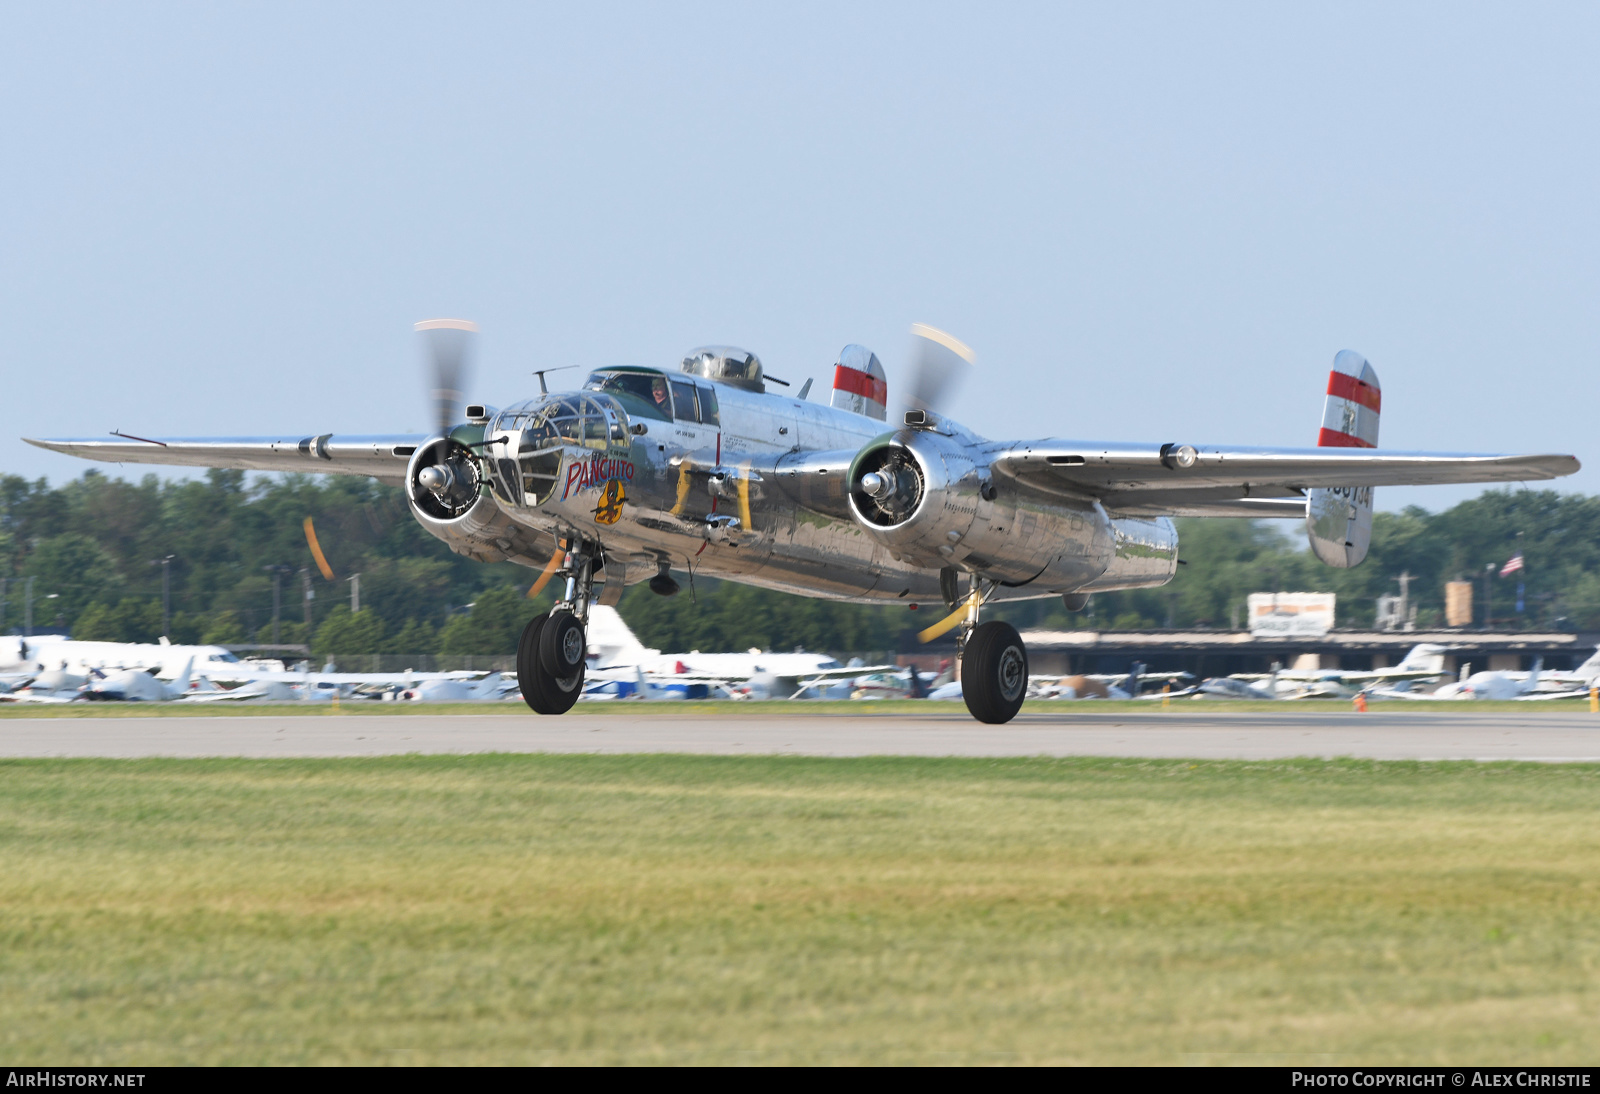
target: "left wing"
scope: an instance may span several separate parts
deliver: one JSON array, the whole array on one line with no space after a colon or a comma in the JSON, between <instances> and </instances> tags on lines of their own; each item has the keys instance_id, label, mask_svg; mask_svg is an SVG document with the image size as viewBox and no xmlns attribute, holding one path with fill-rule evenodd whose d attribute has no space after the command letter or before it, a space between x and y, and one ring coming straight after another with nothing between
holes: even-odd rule
<instances>
[{"instance_id":1,"label":"left wing","mask_svg":"<svg viewBox=\"0 0 1600 1094\"><path fill-rule=\"evenodd\" d=\"M392 485L403 485L408 459L427 436L420 434L369 436L342 436L327 434L290 439L276 438L169 438L151 439L115 434L107 438L61 439L25 439L30 445L98 461L270 471L366 475Z\"/></svg>"},{"instance_id":2,"label":"left wing","mask_svg":"<svg viewBox=\"0 0 1600 1094\"><path fill-rule=\"evenodd\" d=\"M993 453L992 470L1040 490L1084 500L1098 500L1108 509L1124 515L1304 516L1305 489L1547 480L1577 472L1580 462L1571 455L1489 455L1387 451L1351 448L1282 449L1113 444L1045 440L1008 445Z\"/></svg>"}]
</instances>

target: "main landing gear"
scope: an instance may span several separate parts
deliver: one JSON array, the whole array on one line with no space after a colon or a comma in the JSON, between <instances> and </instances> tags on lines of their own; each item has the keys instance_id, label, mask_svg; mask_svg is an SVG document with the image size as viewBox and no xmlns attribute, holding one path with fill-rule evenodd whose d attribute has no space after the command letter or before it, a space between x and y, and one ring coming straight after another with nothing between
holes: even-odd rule
<instances>
[{"instance_id":1,"label":"main landing gear","mask_svg":"<svg viewBox=\"0 0 1600 1094\"><path fill-rule=\"evenodd\" d=\"M517 654L517 677L525 703L538 714L559 715L569 711L582 693L586 667L586 628L588 608L593 589L594 559L580 550L568 551L562 571L566 579L565 594L548 615L536 617L526 627L519 642Z\"/></svg>"},{"instance_id":2,"label":"main landing gear","mask_svg":"<svg viewBox=\"0 0 1600 1094\"><path fill-rule=\"evenodd\" d=\"M983 599L982 590L976 584L967 601L968 613L958 637L961 662L962 695L969 712L980 721L991 724L1002 724L1010 721L1019 711L1026 696L1029 672L1026 648L1016 629L1003 621L979 622L979 612Z\"/></svg>"}]
</instances>

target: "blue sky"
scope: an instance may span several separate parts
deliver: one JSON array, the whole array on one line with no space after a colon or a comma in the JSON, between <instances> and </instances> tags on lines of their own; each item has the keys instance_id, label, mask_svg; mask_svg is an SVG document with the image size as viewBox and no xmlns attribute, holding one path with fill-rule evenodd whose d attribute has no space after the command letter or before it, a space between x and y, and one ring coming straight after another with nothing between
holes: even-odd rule
<instances>
[{"instance_id":1,"label":"blue sky","mask_svg":"<svg viewBox=\"0 0 1600 1094\"><path fill-rule=\"evenodd\" d=\"M1572 5L928 5L254 5L6 5L0 240L0 470L63 481L89 465L22 445L19 435L379 432L424 428L428 415L412 321L436 315L467 315L484 328L473 398L500 404L535 392L534 367L673 363L690 345L743 344L786 379L827 378L840 346L858 341L879 351L894 383L913 320L951 330L979 354L955 414L986 435L1297 445L1313 443L1327 369L1339 348L1363 351L1382 376L1386 448L1573 452L1591 466L1563 487L1600 493L1600 458L1589 451L1593 366L1600 348L1596 124L1600 7ZM1444 506L1477 489L1380 490L1378 504Z\"/></svg>"}]
</instances>

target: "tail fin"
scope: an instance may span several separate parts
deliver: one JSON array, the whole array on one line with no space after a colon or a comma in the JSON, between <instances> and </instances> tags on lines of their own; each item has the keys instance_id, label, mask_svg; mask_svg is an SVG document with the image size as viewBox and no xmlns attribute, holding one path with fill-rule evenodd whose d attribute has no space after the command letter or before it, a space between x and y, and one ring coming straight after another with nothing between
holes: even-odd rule
<instances>
[{"instance_id":1,"label":"tail fin","mask_svg":"<svg viewBox=\"0 0 1600 1094\"><path fill-rule=\"evenodd\" d=\"M1596 652L1573 671L1586 681L1600 677L1600 646L1596 646Z\"/></svg>"},{"instance_id":2,"label":"tail fin","mask_svg":"<svg viewBox=\"0 0 1600 1094\"><path fill-rule=\"evenodd\" d=\"M598 653L597 667L605 667L615 664L637 664L655 655L657 651L645 648L614 608L606 605L593 605L590 610L587 632L587 645Z\"/></svg>"},{"instance_id":3,"label":"tail fin","mask_svg":"<svg viewBox=\"0 0 1600 1094\"><path fill-rule=\"evenodd\" d=\"M1381 390L1376 372L1361 355L1345 349L1337 354L1330 375L1318 447L1374 448L1378 443ZM1365 558L1370 542L1373 514L1372 487L1316 488L1308 491L1307 527L1311 548L1321 561L1337 568L1351 568Z\"/></svg>"},{"instance_id":4,"label":"tail fin","mask_svg":"<svg viewBox=\"0 0 1600 1094\"><path fill-rule=\"evenodd\" d=\"M886 377L883 367L875 355L864 347L852 344L842 350L836 367L830 405L882 421L886 419L887 390Z\"/></svg>"},{"instance_id":5,"label":"tail fin","mask_svg":"<svg viewBox=\"0 0 1600 1094\"><path fill-rule=\"evenodd\" d=\"M190 687L194 658L192 654L187 661L182 672L168 687L169 694L178 697L186 693Z\"/></svg>"},{"instance_id":6,"label":"tail fin","mask_svg":"<svg viewBox=\"0 0 1600 1094\"><path fill-rule=\"evenodd\" d=\"M1443 672L1445 647L1441 645L1423 643L1415 646L1408 652L1396 668L1405 671Z\"/></svg>"}]
</instances>

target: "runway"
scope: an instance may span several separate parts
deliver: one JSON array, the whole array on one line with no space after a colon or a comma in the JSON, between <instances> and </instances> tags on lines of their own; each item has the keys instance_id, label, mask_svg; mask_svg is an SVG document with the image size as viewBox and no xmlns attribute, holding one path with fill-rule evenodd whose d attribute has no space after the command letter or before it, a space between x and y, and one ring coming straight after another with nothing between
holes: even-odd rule
<instances>
[{"instance_id":1,"label":"runway","mask_svg":"<svg viewBox=\"0 0 1600 1094\"><path fill-rule=\"evenodd\" d=\"M0 721L0 757L318 757L497 752L976 756L1110 756L1146 758L1255 759L1322 757L1600 762L1600 715L1569 711L1378 710L1367 712L1291 709L1240 712L1114 710L1062 703L1060 709L1028 710L1004 727L977 724L957 704L924 712L821 711L796 713L744 710L732 704L713 713L620 703L614 708L544 719L515 707L484 714L347 714L150 717L9 718Z\"/></svg>"}]
</instances>

